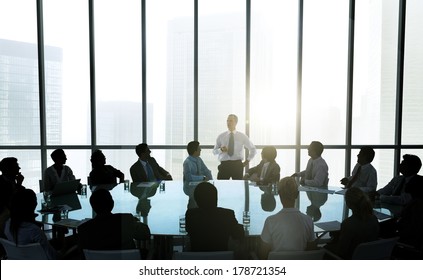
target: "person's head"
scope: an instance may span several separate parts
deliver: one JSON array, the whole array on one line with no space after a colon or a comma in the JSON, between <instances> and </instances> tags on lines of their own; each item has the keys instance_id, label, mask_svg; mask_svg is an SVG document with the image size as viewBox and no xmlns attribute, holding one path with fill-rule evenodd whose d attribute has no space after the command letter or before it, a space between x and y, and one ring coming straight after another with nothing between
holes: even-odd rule
<instances>
[{"instance_id":1,"label":"person's head","mask_svg":"<svg viewBox=\"0 0 423 280\"><path fill-rule=\"evenodd\" d=\"M37 204L37 200L36 195L34 191L30 189L18 189L12 197L10 211L10 226L12 234L17 242L19 226L24 222L33 222L35 219L35 214L34 212L36 208Z\"/></svg>"},{"instance_id":2,"label":"person's head","mask_svg":"<svg viewBox=\"0 0 423 280\"><path fill-rule=\"evenodd\" d=\"M406 154L404 155L403 156L403 161L400 163L399 170L403 175L407 177L410 176L415 175L420 171L422 164L422 163L419 157L415 155L410 154Z\"/></svg>"},{"instance_id":3,"label":"person's head","mask_svg":"<svg viewBox=\"0 0 423 280\"><path fill-rule=\"evenodd\" d=\"M292 208L295 204L295 200L297 199L298 195L298 185L294 177L284 177L279 181L278 186L278 190L280 199L284 207L288 208Z\"/></svg>"},{"instance_id":4,"label":"person's head","mask_svg":"<svg viewBox=\"0 0 423 280\"><path fill-rule=\"evenodd\" d=\"M151 152L147 144L146 143L142 143L138 145L137 144L136 149L135 147L136 153L140 159L145 161L147 159L150 157Z\"/></svg>"},{"instance_id":5,"label":"person's head","mask_svg":"<svg viewBox=\"0 0 423 280\"><path fill-rule=\"evenodd\" d=\"M263 148L261 153L262 159L264 159L269 162L274 162L277 156L277 151L275 147L273 146L267 146Z\"/></svg>"},{"instance_id":6,"label":"person's head","mask_svg":"<svg viewBox=\"0 0 423 280\"><path fill-rule=\"evenodd\" d=\"M236 126L238 122L238 117L234 114L230 114L229 116L228 114L227 122L227 126L230 131L234 131L236 128Z\"/></svg>"},{"instance_id":7,"label":"person's head","mask_svg":"<svg viewBox=\"0 0 423 280\"><path fill-rule=\"evenodd\" d=\"M67 158L65 153L63 149L56 149L51 153L51 157L52 159L55 163L56 164L62 165L66 163Z\"/></svg>"},{"instance_id":8,"label":"person's head","mask_svg":"<svg viewBox=\"0 0 423 280\"><path fill-rule=\"evenodd\" d=\"M102 166L104 166L106 162L106 158L102 151L100 150L96 150L92 153L91 157L91 161L93 169L94 168Z\"/></svg>"},{"instance_id":9,"label":"person's head","mask_svg":"<svg viewBox=\"0 0 423 280\"><path fill-rule=\"evenodd\" d=\"M189 155L194 156L200 156L201 152L200 143L197 141L192 141L188 143L187 147L187 151Z\"/></svg>"},{"instance_id":10,"label":"person's head","mask_svg":"<svg viewBox=\"0 0 423 280\"><path fill-rule=\"evenodd\" d=\"M373 209L372 204L368 196L359 188L353 187L355 188L350 188L346 190L345 196L345 200L347 207L351 209L354 215L358 216L361 219L366 219L373 214Z\"/></svg>"},{"instance_id":11,"label":"person's head","mask_svg":"<svg viewBox=\"0 0 423 280\"><path fill-rule=\"evenodd\" d=\"M323 152L324 148L323 144L321 142L317 141L312 141L309 146L308 149L308 155L312 158L314 159L320 157Z\"/></svg>"},{"instance_id":12,"label":"person's head","mask_svg":"<svg viewBox=\"0 0 423 280\"><path fill-rule=\"evenodd\" d=\"M194 198L199 208L212 208L217 207L217 190L215 186L208 182L202 182L197 185L194 191Z\"/></svg>"},{"instance_id":13,"label":"person's head","mask_svg":"<svg viewBox=\"0 0 423 280\"><path fill-rule=\"evenodd\" d=\"M95 191L91 195L90 199L90 203L92 207L93 210L98 214L106 214L111 213L112 210L114 206L114 201L110 193L107 189L99 189Z\"/></svg>"},{"instance_id":14,"label":"person's head","mask_svg":"<svg viewBox=\"0 0 423 280\"><path fill-rule=\"evenodd\" d=\"M11 157L5 157L7 158L3 158L0 162L0 170L2 173L4 175L8 177L14 177L19 174L20 167L19 166L17 158Z\"/></svg>"},{"instance_id":15,"label":"person's head","mask_svg":"<svg viewBox=\"0 0 423 280\"><path fill-rule=\"evenodd\" d=\"M365 146L361 148L359 153L357 156L357 162L362 165L372 162L375 156L375 151L369 146Z\"/></svg>"}]
</instances>

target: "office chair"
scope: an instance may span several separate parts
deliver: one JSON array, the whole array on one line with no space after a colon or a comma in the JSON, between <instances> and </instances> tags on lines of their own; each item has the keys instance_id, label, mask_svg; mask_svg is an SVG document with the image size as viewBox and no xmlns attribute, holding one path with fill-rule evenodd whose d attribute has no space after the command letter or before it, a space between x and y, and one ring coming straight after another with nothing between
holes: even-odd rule
<instances>
[{"instance_id":1,"label":"office chair","mask_svg":"<svg viewBox=\"0 0 423 280\"><path fill-rule=\"evenodd\" d=\"M268 256L268 260L319 260L323 259L323 256L326 250L320 249L317 250L297 251L286 251L274 252L270 252Z\"/></svg>"},{"instance_id":2,"label":"office chair","mask_svg":"<svg viewBox=\"0 0 423 280\"><path fill-rule=\"evenodd\" d=\"M211 251L209 252L175 252L173 255L173 259L176 260L233 260L234 258L234 252L232 251Z\"/></svg>"},{"instance_id":3,"label":"office chair","mask_svg":"<svg viewBox=\"0 0 423 280\"><path fill-rule=\"evenodd\" d=\"M16 243L0 237L0 242L6 251L7 259L12 260L47 260L49 259L46 253L40 244L41 243L33 243L25 245L16 245Z\"/></svg>"},{"instance_id":4,"label":"office chair","mask_svg":"<svg viewBox=\"0 0 423 280\"><path fill-rule=\"evenodd\" d=\"M141 255L139 249L114 250L97 250L83 249L84 254L86 259L89 260L141 260Z\"/></svg>"},{"instance_id":5,"label":"office chair","mask_svg":"<svg viewBox=\"0 0 423 280\"><path fill-rule=\"evenodd\" d=\"M397 237L393 237L395 238L381 239L374 241L362 243L357 246L354 251L351 260L383 260L390 259L393 250L399 238ZM337 259L343 259L332 252L328 250L325 250L327 254Z\"/></svg>"}]
</instances>

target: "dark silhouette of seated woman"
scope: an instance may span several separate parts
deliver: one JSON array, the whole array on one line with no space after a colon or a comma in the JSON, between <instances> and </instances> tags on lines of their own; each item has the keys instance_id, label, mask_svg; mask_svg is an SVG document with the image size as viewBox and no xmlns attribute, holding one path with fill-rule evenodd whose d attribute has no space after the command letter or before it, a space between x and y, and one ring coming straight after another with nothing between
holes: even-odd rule
<instances>
[{"instance_id":1,"label":"dark silhouette of seated woman","mask_svg":"<svg viewBox=\"0 0 423 280\"><path fill-rule=\"evenodd\" d=\"M50 244L45 234L41 229L39 224L35 220L36 214L34 212L37 205L37 200L35 192L30 189L23 189L16 192L12 199L10 213L10 219L6 222L5 229L5 234L8 240L20 245L24 245L34 243L40 243L49 259L56 259L60 256L55 249Z\"/></svg>"}]
</instances>

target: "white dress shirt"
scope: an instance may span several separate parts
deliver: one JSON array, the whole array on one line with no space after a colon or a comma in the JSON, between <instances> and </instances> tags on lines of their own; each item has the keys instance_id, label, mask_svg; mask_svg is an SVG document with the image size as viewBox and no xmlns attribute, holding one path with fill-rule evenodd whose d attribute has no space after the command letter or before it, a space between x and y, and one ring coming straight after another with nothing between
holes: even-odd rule
<instances>
[{"instance_id":1,"label":"white dress shirt","mask_svg":"<svg viewBox=\"0 0 423 280\"><path fill-rule=\"evenodd\" d=\"M319 157L315 159L310 158L307 164L306 170L300 172L300 177L304 177L306 186L318 187L327 186L328 184L328 166L324 159L321 157Z\"/></svg>"},{"instance_id":2,"label":"white dress shirt","mask_svg":"<svg viewBox=\"0 0 423 280\"><path fill-rule=\"evenodd\" d=\"M227 147L229 146L230 131L222 132L217 138L215 146L213 150L213 154L218 156L219 161L238 160L243 160L244 156L244 147L248 149L249 153L247 160L251 161L257 153L256 148L250 140L247 135L244 134L235 130L231 133L234 133L234 152L232 156L229 156L227 152L222 152L220 148L224 146Z\"/></svg>"},{"instance_id":3,"label":"white dress shirt","mask_svg":"<svg viewBox=\"0 0 423 280\"><path fill-rule=\"evenodd\" d=\"M359 175L357 179L352 185L351 187L359 187L362 191L367 193L369 192L376 191L377 183L377 172L375 168L369 163L361 166L361 169ZM360 165L361 164L357 163L354 168L352 174L348 179L351 180L354 176L357 171L357 170Z\"/></svg>"}]
</instances>

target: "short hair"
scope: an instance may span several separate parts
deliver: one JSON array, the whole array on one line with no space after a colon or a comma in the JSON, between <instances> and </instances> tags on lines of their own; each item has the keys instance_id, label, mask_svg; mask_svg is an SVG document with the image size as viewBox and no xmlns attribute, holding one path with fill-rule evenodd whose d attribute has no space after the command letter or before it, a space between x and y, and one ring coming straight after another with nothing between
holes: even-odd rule
<instances>
[{"instance_id":1,"label":"short hair","mask_svg":"<svg viewBox=\"0 0 423 280\"><path fill-rule=\"evenodd\" d=\"M194 194L194 198L199 208L212 208L217 207L217 191L216 187L212 184L208 182L203 182L199 184L195 187Z\"/></svg>"},{"instance_id":2,"label":"short hair","mask_svg":"<svg viewBox=\"0 0 423 280\"><path fill-rule=\"evenodd\" d=\"M65 155L65 153L63 149L58 149L54 150L51 154L51 157L53 161L56 161L61 156Z\"/></svg>"},{"instance_id":3,"label":"short hair","mask_svg":"<svg viewBox=\"0 0 423 280\"><path fill-rule=\"evenodd\" d=\"M373 148L369 146L363 146L360 150L364 155L366 160L369 162L372 162L375 156L375 152Z\"/></svg>"},{"instance_id":4,"label":"short hair","mask_svg":"<svg viewBox=\"0 0 423 280\"><path fill-rule=\"evenodd\" d=\"M104 213L110 213L112 210L114 206L114 201L110 193L107 189L98 189L93 192L90 198L90 203L92 207L92 208L97 214Z\"/></svg>"},{"instance_id":5,"label":"short hair","mask_svg":"<svg viewBox=\"0 0 423 280\"><path fill-rule=\"evenodd\" d=\"M137 145L135 149L137 155L139 156L143 153L147 151L148 147L149 146L145 143L140 143L142 144Z\"/></svg>"},{"instance_id":6,"label":"short hair","mask_svg":"<svg viewBox=\"0 0 423 280\"><path fill-rule=\"evenodd\" d=\"M91 157L92 166L95 167L102 165L105 159L105 156L102 151L98 149L99 150L95 150L92 154Z\"/></svg>"},{"instance_id":7,"label":"short hair","mask_svg":"<svg viewBox=\"0 0 423 280\"><path fill-rule=\"evenodd\" d=\"M277 151L275 147L273 146L267 146L262 149L262 154L264 158L270 161L274 161L276 159L277 155Z\"/></svg>"},{"instance_id":8,"label":"short hair","mask_svg":"<svg viewBox=\"0 0 423 280\"><path fill-rule=\"evenodd\" d=\"M402 156L405 163L406 163L408 168L413 174L417 174L420 170L422 165L422 163L419 157L415 155L410 154L406 154Z\"/></svg>"},{"instance_id":9,"label":"short hair","mask_svg":"<svg viewBox=\"0 0 423 280\"><path fill-rule=\"evenodd\" d=\"M229 114L228 117L234 117L236 123L238 123L238 119L237 115L233 114Z\"/></svg>"},{"instance_id":10,"label":"short hair","mask_svg":"<svg viewBox=\"0 0 423 280\"><path fill-rule=\"evenodd\" d=\"M192 141L188 143L187 147L187 151L189 155L195 154L193 153L196 151L197 151L200 144L198 141Z\"/></svg>"},{"instance_id":11,"label":"short hair","mask_svg":"<svg viewBox=\"0 0 423 280\"><path fill-rule=\"evenodd\" d=\"M17 164L18 161L17 158L13 157L5 157L7 158L3 158L0 162L0 171L4 172L8 172L13 166L13 165Z\"/></svg>"},{"instance_id":12,"label":"short hair","mask_svg":"<svg viewBox=\"0 0 423 280\"><path fill-rule=\"evenodd\" d=\"M313 146L313 148L318 155L321 155L323 152L324 151L324 147L322 143L318 141L312 141L310 145L311 146Z\"/></svg>"},{"instance_id":13,"label":"short hair","mask_svg":"<svg viewBox=\"0 0 423 280\"><path fill-rule=\"evenodd\" d=\"M278 186L278 190L281 201L283 199L282 198L290 200L295 200L298 196L298 185L294 177L284 177L279 181Z\"/></svg>"}]
</instances>

